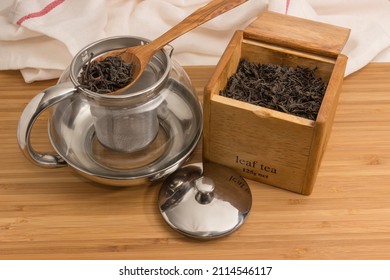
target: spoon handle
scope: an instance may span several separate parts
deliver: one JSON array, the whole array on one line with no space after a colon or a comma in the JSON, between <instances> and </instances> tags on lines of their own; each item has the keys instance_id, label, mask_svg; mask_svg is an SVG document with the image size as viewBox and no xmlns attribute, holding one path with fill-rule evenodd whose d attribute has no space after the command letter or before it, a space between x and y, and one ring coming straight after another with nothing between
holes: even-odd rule
<instances>
[{"instance_id":1,"label":"spoon handle","mask_svg":"<svg viewBox=\"0 0 390 280\"><path fill-rule=\"evenodd\" d=\"M206 5L198 9L191 14L178 24L159 37L154 40L148 44L148 50L156 50L160 49L178 37L185 33L220 15L248 1L249 0L213 0Z\"/></svg>"}]
</instances>

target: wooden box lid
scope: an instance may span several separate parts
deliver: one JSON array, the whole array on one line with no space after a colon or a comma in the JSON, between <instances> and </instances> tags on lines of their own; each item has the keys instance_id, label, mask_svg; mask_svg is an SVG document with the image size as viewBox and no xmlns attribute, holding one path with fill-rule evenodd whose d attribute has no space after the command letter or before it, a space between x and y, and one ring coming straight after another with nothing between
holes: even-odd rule
<instances>
[{"instance_id":1,"label":"wooden box lid","mask_svg":"<svg viewBox=\"0 0 390 280\"><path fill-rule=\"evenodd\" d=\"M253 39L268 43L299 50L327 56L332 57L337 57L340 53L349 37L350 29L300 18L272 12L266 12L247 27L244 31L247 38Z\"/></svg>"}]
</instances>

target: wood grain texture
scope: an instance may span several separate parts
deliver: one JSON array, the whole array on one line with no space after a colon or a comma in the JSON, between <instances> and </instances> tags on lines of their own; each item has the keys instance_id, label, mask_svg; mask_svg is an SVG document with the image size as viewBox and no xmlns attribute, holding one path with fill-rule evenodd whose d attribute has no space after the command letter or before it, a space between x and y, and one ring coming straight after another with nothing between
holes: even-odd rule
<instances>
[{"instance_id":1,"label":"wood grain texture","mask_svg":"<svg viewBox=\"0 0 390 280\"><path fill-rule=\"evenodd\" d=\"M253 208L245 224L238 231L224 238L203 242L184 237L169 228L160 216L157 206L157 196L160 185L156 184L150 187L113 188L89 182L68 167L60 169L45 169L34 166L19 151L16 141L16 127L21 111L34 94L56 82L49 81L24 84L18 72L8 71L0 73L0 259L390 259L390 81L388 77L390 63L372 64L345 79L331 134L312 195L307 197L248 180L253 196ZM204 86L211 75L214 67L188 67L188 72L200 97ZM45 150L51 150L46 134L46 115L36 123L33 136L35 148ZM199 146L192 160L199 162L201 155Z\"/></svg>"}]
</instances>

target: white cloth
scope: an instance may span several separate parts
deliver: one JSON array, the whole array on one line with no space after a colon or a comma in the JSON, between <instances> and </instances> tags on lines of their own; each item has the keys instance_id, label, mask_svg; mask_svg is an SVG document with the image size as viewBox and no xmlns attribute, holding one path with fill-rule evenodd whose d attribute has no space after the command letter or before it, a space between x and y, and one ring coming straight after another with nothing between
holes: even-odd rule
<instances>
[{"instance_id":1,"label":"white cloth","mask_svg":"<svg viewBox=\"0 0 390 280\"><path fill-rule=\"evenodd\" d=\"M206 4L210 0L41 0L1 0L0 5L0 70L11 69L20 69L26 82L58 77L69 64L73 56L87 44L102 38L119 35L132 35L152 39L156 38L197 8ZM371 61L390 61L390 0L384 0L268 0L249 0L248 2L205 24L173 41L174 57L181 65L215 65L236 29L242 29L267 9L273 11L352 28L350 39L343 51L349 58L346 75L356 71Z\"/></svg>"}]
</instances>

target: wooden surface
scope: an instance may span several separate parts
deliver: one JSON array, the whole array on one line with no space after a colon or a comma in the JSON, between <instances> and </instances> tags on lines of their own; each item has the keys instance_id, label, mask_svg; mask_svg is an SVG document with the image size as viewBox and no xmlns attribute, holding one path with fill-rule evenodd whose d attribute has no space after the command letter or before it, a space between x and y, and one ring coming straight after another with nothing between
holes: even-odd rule
<instances>
[{"instance_id":1,"label":"wooden surface","mask_svg":"<svg viewBox=\"0 0 390 280\"><path fill-rule=\"evenodd\" d=\"M203 242L180 235L167 226L160 215L157 206L158 183L150 187L114 188L98 185L85 179L68 167L60 169L45 169L32 165L19 151L16 141L16 128L21 111L32 96L56 81L50 81L24 84L18 72L8 71L0 73L0 259L390 259L390 81L389 76L390 64L371 64L345 79L333 128L312 195L304 196L258 183L249 181L253 196L253 207L247 221L238 231L224 238ZM51 150L46 134L46 114L37 123L33 133L34 147L39 150ZM193 67L187 69L200 95L213 69L209 67ZM200 161L200 146L192 160Z\"/></svg>"}]
</instances>

